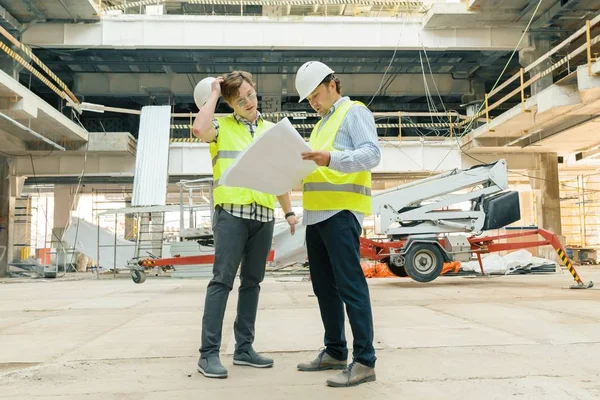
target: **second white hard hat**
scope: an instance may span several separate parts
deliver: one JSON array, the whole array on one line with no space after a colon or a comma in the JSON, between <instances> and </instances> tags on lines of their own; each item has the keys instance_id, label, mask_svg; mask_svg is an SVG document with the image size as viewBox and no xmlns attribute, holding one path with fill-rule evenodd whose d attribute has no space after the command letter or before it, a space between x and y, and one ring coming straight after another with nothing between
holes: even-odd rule
<instances>
[{"instance_id":1,"label":"second white hard hat","mask_svg":"<svg viewBox=\"0 0 600 400\"><path fill-rule=\"evenodd\" d=\"M302 65L297 72L295 82L295 86L300 98L299 102L301 102L322 82L324 78L335 72L325 64L318 61L309 61Z\"/></svg>"},{"instance_id":2,"label":"second white hard hat","mask_svg":"<svg viewBox=\"0 0 600 400\"><path fill-rule=\"evenodd\" d=\"M215 79L214 77L208 77L201 80L196 86L194 90L194 99L195 103L199 109L204 105L210 96L212 88L211 86Z\"/></svg>"}]
</instances>

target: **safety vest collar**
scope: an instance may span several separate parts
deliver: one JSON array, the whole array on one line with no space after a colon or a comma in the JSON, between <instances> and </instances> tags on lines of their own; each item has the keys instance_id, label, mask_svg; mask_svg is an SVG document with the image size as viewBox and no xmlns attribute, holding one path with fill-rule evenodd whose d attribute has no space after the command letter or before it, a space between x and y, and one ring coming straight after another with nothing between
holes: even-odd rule
<instances>
[{"instance_id":1,"label":"safety vest collar","mask_svg":"<svg viewBox=\"0 0 600 400\"><path fill-rule=\"evenodd\" d=\"M333 145L338 132L346 115L355 102L351 101L346 101L341 103L329 117L326 121L320 120L314 128L309 141L309 146L315 150L334 150Z\"/></svg>"}]
</instances>

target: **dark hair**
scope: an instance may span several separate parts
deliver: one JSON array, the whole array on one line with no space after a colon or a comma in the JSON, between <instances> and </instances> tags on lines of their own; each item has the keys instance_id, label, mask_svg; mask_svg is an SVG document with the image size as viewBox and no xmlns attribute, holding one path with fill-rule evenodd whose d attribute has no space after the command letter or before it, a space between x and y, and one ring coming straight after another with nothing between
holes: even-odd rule
<instances>
[{"instance_id":1,"label":"dark hair","mask_svg":"<svg viewBox=\"0 0 600 400\"><path fill-rule=\"evenodd\" d=\"M249 72L243 71L233 71L223 75L223 81L221 85L221 91L224 99L229 103L235 99L239 94L239 89L243 82L248 82L254 89L256 86L252 76Z\"/></svg>"},{"instance_id":2,"label":"dark hair","mask_svg":"<svg viewBox=\"0 0 600 400\"><path fill-rule=\"evenodd\" d=\"M335 77L334 74L329 74L329 75L325 77L321 83L327 86L328 86L331 81L334 81L336 86L336 90L338 94L341 94L342 88L341 82L340 82L339 78Z\"/></svg>"}]
</instances>

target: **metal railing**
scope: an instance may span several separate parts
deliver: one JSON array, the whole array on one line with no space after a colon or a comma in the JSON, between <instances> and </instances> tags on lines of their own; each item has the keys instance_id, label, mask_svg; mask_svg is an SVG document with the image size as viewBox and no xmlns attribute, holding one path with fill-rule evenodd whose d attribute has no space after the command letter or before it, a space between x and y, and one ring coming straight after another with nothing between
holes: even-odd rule
<instances>
[{"instance_id":1,"label":"metal railing","mask_svg":"<svg viewBox=\"0 0 600 400\"><path fill-rule=\"evenodd\" d=\"M398 129L398 137L402 138L402 129L414 128L433 129L448 129L451 138L461 129L461 121L466 121L469 117L460 114L456 112L372 112L374 118L379 119L385 118L398 120L398 122L392 123L376 123L376 128L382 129L387 128ZM192 113L186 114L177 113L172 115L172 117L179 118L184 115L188 117L190 122L187 124L171 124L171 142L200 142L200 139L194 136L192 127L193 119L197 114ZM308 113L272 112L274 113L263 113L262 116L275 122L283 118L319 118L318 114ZM423 122L425 123L412 122L412 117L435 117L439 121L443 118L448 122ZM296 123L292 122L292 126L297 129L312 129L317 123ZM215 116L223 116L227 114L215 114Z\"/></svg>"},{"instance_id":2,"label":"metal railing","mask_svg":"<svg viewBox=\"0 0 600 400\"><path fill-rule=\"evenodd\" d=\"M533 85L533 84L562 66L568 64L576 68L578 64L570 64L577 56L585 52L587 53L586 61L589 75L592 76L592 63L599 59L596 57L592 57L592 47L600 42L600 35L591 38L591 29L600 23L600 14L592 20L587 20L586 25L578 30L562 42L535 61L515 74L492 91L485 94L483 107L471 118L479 118L484 116L489 130L490 118L489 113L513 97L520 95L521 106L523 111L527 112L525 90ZM547 68L535 74L525 81L525 73L529 72L558 52L572 43L585 34L585 43L579 46L557 62L552 64ZM498 100L490 104L490 99L519 79L519 86ZM471 122L467 120L462 123L464 125Z\"/></svg>"}]
</instances>

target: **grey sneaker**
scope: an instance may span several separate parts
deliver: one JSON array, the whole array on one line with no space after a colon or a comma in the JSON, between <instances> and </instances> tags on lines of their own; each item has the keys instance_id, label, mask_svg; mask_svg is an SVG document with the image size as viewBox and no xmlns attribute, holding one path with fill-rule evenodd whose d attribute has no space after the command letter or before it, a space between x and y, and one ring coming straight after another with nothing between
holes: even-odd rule
<instances>
[{"instance_id":1,"label":"grey sneaker","mask_svg":"<svg viewBox=\"0 0 600 400\"><path fill-rule=\"evenodd\" d=\"M211 356L205 358L201 357L198 362L197 370L206 377L213 378L227 378L228 372L226 368L222 365L218 356Z\"/></svg>"},{"instance_id":2,"label":"grey sneaker","mask_svg":"<svg viewBox=\"0 0 600 400\"><path fill-rule=\"evenodd\" d=\"M246 366L250 366L258 368L265 368L272 367L275 362L271 359L256 353L252 348L247 351L239 353L235 351L233 358L233 364L236 365Z\"/></svg>"},{"instance_id":3,"label":"grey sneaker","mask_svg":"<svg viewBox=\"0 0 600 400\"><path fill-rule=\"evenodd\" d=\"M375 369L364 365L358 362L354 361L346 369L337 375L326 380L327 385L334 387L344 387L355 386L363 383L375 381L376 379Z\"/></svg>"},{"instance_id":4,"label":"grey sneaker","mask_svg":"<svg viewBox=\"0 0 600 400\"><path fill-rule=\"evenodd\" d=\"M335 370L342 369L346 368L347 364L347 360L338 360L332 357L323 350L319 354L316 358L308 362L298 364L297 367L300 371L312 371Z\"/></svg>"}]
</instances>

